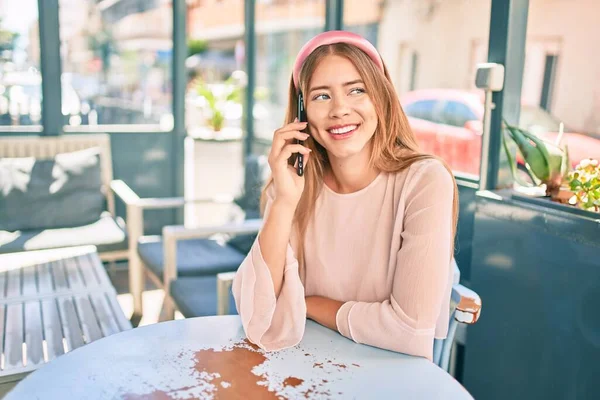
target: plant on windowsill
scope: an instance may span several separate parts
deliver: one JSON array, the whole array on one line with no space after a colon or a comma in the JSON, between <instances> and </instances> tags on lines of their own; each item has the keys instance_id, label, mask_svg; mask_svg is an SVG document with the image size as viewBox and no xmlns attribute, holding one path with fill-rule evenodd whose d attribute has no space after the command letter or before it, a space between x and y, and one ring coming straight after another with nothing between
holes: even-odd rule
<instances>
[{"instance_id":1,"label":"plant on windowsill","mask_svg":"<svg viewBox=\"0 0 600 400\"><path fill-rule=\"evenodd\" d=\"M595 159L584 159L576 166L574 170L569 173L567 179L570 189L574 195L568 201L568 203L588 211L600 212L600 168L599 161Z\"/></svg>"},{"instance_id":2,"label":"plant on windowsill","mask_svg":"<svg viewBox=\"0 0 600 400\"><path fill-rule=\"evenodd\" d=\"M567 176L569 172L570 165L567 146L560 147L560 134L556 143L548 142L525 130L511 125L504 120L503 139L503 146L510 165L512 174L515 181L521 188L538 189L543 192L545 196L556 202L565 203L574 195L567 183ZM517 161L508 148L508 139L515 143L522 157L525 169L533 183L524 181L519 175Z\"/></svg>"}]
</instances>

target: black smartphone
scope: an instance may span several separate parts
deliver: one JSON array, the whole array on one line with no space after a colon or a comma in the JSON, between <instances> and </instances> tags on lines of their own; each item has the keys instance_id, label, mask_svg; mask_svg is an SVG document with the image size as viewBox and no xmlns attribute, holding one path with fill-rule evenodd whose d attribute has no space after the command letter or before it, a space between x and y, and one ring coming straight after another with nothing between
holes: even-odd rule
<instances>
[{"instance_id":1,"label":"black smartphone","mask_svg":"<svg viewBox=\"0 0 600 400\"><path fill-rule=\"evenodd\" d=\"M306 114L304 106L303 96L301 91L299 91L298 100L297 110L298 122L306 122L307 120ZM297 156L297 172L298 176L303 176L304 172L304 165L303 154L299 153ZM303 141L299 140L296 140L296 143L303 144ZM305 130L302 131L305 132Z\"/></svg>"}]
</instances>

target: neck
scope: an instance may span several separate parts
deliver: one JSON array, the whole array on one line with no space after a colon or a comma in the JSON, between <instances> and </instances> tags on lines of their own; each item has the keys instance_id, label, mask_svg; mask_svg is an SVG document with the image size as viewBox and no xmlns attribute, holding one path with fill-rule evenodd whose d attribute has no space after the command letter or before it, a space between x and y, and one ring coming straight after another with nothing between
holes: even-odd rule
<instances>
[{"instance_id":1,"label":"neck","mask_svg":"<svg viewBox=\"0 0 600 400\"><path fill-rule=\"evenodd\" d=\"M330 158L330 168L325 174L325 182L329 188L338 193L343 194L352 193L360 190L366 187L378 176L379 172L375 167L369 166L368 159L369 155L368 152L362 152L351 158L347 159L340 159Z\"/></svg>"}]
</instances>

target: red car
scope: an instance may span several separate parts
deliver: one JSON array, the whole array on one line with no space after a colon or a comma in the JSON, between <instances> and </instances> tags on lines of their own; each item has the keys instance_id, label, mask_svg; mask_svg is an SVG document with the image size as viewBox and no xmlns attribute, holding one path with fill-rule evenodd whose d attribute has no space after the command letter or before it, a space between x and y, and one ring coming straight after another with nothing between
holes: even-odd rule
<instances>
[{"instance_id":1,"label":"red car","mask_svg":"<svg viewBox=\"0 0 600 400\"><path fill-rule=\"evenodd\" d=\"M482 96L472 92L450 89L427 89L408 92L401 96L400 101L423 151L434 154L444 159L455 171L473 175L479 175L482 123L484 109ZM558 134L560 121L539 107L523 105L521 109L519 126L543 139L554 142ZM600 139L578 133L567 132L566 126L562 141L568 145L570 159L574 167L583 159L590 158L600 159Z\"/></svg>"}]
</instances>

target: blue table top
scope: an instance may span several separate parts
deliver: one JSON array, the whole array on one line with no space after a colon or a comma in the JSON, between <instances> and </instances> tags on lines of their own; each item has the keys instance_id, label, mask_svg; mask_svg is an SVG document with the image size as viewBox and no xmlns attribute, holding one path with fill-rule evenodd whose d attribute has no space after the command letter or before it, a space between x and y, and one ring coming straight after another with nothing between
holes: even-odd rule
<instances>
[{"instance_id":1,"label":"blue table top","mask_svg":"<svg viewBox=\"0 0 600 400\"><path fill-rule=\"evenodd\" d=\"M466 390L452 377L434 364L426 360L355 343L339 334L311 321L307 322L305 336L298 346L276 352L265 352L246 342L239 316L217 316L171 321L142 327L119 333L91 343L57 358L25 378L7 395L5 399L141 399L241 398L292 399L350 398L357 399L473 399Z\"/></svg>"}]
</instances>

